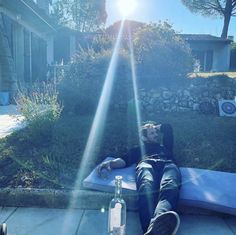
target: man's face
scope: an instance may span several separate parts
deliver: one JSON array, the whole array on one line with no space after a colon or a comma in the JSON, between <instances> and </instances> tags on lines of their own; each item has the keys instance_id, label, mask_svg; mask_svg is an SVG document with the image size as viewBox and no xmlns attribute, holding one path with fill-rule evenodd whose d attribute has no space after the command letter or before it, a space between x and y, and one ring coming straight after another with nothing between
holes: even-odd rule
<instances>
[{"instance_id":1,"label":"man's face","mask_svg":"<svg viewBox=\"0 0 236 235\"><path fill-rule=\"evenodd\" d=\"M158 141L158 134L156 129L152 127L151 127L147 129L147 142L152 143L157 143Z\"/></svg>"}]
</instances>

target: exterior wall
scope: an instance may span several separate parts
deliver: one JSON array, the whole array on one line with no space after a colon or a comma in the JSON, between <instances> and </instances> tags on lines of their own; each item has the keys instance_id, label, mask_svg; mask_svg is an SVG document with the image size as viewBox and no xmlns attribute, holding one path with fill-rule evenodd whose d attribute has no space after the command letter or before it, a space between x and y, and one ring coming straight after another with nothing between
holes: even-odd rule
<instances>
[{"instance_id":1,"label":"exterior wall","mask_svg":"<svg viewBox=\"0 0 236 235\"><path fill-rule=\"evenodd\" d=\"M9 25L11 25L12 31L11 33L7 35L7 39L5 41L5 48L9 51L5 55L5 60L12 60L11 64L7 65L12 67L4 70L7 71L8 69L8 75L6 76L11 76L9 72L14 71L17 79L17 83L22 85L26 82L31 82L34 80L40 80L44 76L43 73L44 72L46 77L47 56L46 53L46 46L44 46L47 42L30 31L17 22L8 19L5 15L4 18L7 19ZM9 84L5 89L11 89L11 85ZM50 53L53 54L53 52Z\"/></svg>"},{"instance_id":2,"label":"exterior wall","mask_svg":"<svg viewBox=\"0 0 236 235\"><path fill-rule=\"evenodd\" d=\"M4 22L4 18L3 14L0 14L0 62L1 74L0 81L1 79L0 86L1 84L0 91L8 91L10 90L14 92L17 89L16 84L17 81L16 76L15 69L15 65L13 57L13 53L14 49L13 44L13 36L12 38L13 32L13 28L12 24L8 21ZM6 26L4 31L4 25Z\"/></svg>"},{"instance_id":3,"label":"exterior wall","mask_svg":"<svg viewBox=\"0 0 236 235\"><path fill-rule=\"evenodd\" d=\"M24 30L24 81L27 82L31 82L32 76L32 65L31 67L32 61L32 52L31 48L32 42L32 34L29 30L25 29Z\"/></svg>"},{"instance_id":4,"label":"exterior wall","mask_svg":"<svg viewBox=\"0 0 236 235\"><path fill-rule=\"evenodd\" d=\"M52 63L53 61L53 37L56 32L54 26L50 23L49 16L46 15L48 12L50 0L32 0L32 3L17 0L5 1L0 0L1 4L0 9L0 68L1 72L0 81L0 90L10 92L11 99L13 97L18 88L19 84L23 86L36 80L46 79L47 69L47 64ZM41 13L43 9L45 13ZM39 6L37 7L34 3L35 3Z\"/></svg>"},{"instance_id":5,"label":"exterior wall","mask_svg":"<svg viewBox=\"0 0 236 235\"><path fill-rule=\"evenodd\" d=\"M226 45L220 45L216 48L215 52L215 56L214 61L215 61L213 69L213 71L228 71L230 67L230 45L228 44Z\"/></svg>"},{"instance_id":6,"label":"exterior wall","mask_svg":"<svg viewBox=\"0 0 236 235\"><path fill-rule=\"evenodd\" d=\"M24 80L24 66L25 68L24 59L24 28L20 25L16 25L14 28L14 40L13 38L14 46L14 52L13 56L15 64L15 68L18 81L18 82L22 83Z\"/></svg>"},{"instance_id":7,"label":"exterior wall","mask_svg":"<svg viewBox=\"0 0 236 235\"><path fill-rule=\"evenodd\" d=\"M0 82L0 91L11 91L11 98L18 88L18 85L23 85L34 80L39 80L46 78L47 68L47 64L52 64L54 59L53 46L53 32L48 30L53 30L47 26L42 29L38 27L41 23L37 15L32 15L33 14L28 8L29 15L31 14L32 22L24 18L24 14L17 14L8 8L4 8L4 5L0 7L0 67L1 71ZM42 2L44 7L50 2L46 0ZM35 21L34 17L39 21Z\"/></svg>"},{"instance_id":8,"label":"exterior wall","mask_svg":"<svg viewBox=\"0 0 236 235\"><path fill-rule=\"evenodd\" d=\"M1 89L3 88L3 79L2 79L2 67L0 63L0 91L1 91ZM0 40L0 43L1 43L1 40ZM0 57L0 58L2 58ZM1 56L1 55L0 56Z\"/></svg>"},{"instance_id":9,"label":"exterior wall","mask_svg":"<svg viewBox=\"0 0 236 235\"><path fill-rule=\"evenodd\" d=\"M53 64L54 60L54 41L53 36L48 36L46 42L47 40L47 64L49 65Z\"/></svg>"},{"instance_id":10,"label":"exterior wall","mask_svg":"<svg viewBox=\"0 0 236 235\"><path fill-rule=\"evenodd\" d=\"M216 71L214 72L223 71L228 71L230 66L230 44L228 44L221 42L189 42L192 51L196 51L201 52L204 54L204 63L207 63L206 62L206 56L207 52L212 51L213 53L212 68L209 70L212 71ZM206 64L202 65L202 70L205 71L210 71L205 67L207 67Z\"/></svg>"},{"instance_id":11,"label":"exterior wall","mask_svg":"<svg viewBox=\"0 0 236 235\"><path fill-rule=\"evenodd\" d=\"M232 49L231 49L230 64L230 69L234 71L236 71L236 48Z\"/></svg>"},{"instance_id":12,"label":"exterior wall","mask_svg":"<svg viewBox=\"0 0 236 235\"><path fill-rule=\"evenodd\" d=\"M62 63L66 64L70 61L71 53L71 48L73 48L73 45L71 45L72 41L71 40L71 36L70 34L60 33L62 34L58 34L56 38L55 36L54 43L54 62L57 64L62 64Z\"/></svg>"}]
</instances>

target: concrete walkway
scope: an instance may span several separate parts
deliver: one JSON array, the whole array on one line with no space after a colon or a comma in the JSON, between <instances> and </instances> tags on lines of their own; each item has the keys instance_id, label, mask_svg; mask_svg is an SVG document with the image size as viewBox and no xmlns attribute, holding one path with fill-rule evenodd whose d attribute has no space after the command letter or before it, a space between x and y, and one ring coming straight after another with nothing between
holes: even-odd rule
<instances>
[{"instance_id":1,"label":"concrete walkway","mask_svg":"<svg viewBox=\"0 0 236 235\"><path fill-rule=\"evenodd\" d=\"M91 210L71 209L73 210L59 209L33 208L23 208L8 207L4 208L0 208L0 222L6 222L8 227L8 234L11 235L83 235L106 235L108 214L107 211L100 210ZM181 220L181 224L177 235L236 235L236 217L230 216L223 216L195 215L180 215ZM127 230L126 235L142 235L139 221L138 214L134 212L127 212Z\"/></svg>"},{"instance_id":2,"label":"concrete walkway","mask_svg":"<svg viewBox=\"0 0 236 235\"><path fill-rule=\"evenodd\" d=\"M10 105L6 106L0 106L0 138L2 138L12 133L13 131L23 127L24 126L23 122L24 118L23 117L18 111L16 106L14 105Z\"/></svg>"}]
</instances>

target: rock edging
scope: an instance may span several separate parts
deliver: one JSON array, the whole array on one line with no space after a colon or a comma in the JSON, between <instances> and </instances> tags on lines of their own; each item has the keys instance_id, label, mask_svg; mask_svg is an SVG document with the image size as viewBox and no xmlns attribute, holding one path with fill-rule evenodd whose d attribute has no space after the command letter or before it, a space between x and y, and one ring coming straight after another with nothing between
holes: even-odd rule
<instances>
[{"instance_id":1,"label":"rock edging","mask_svg":"<svg viewBox=\"0 0 236 235\"><path fill-rule=\"evenodd\" d=\"M45 189L19 188L0 188L0 206L17 207L36 207L59 208L64 208L87 209L99 209L103 208L107 209L110 201L114 195L110 193L86 190L67 190ZM137 210L137 195L126 194L124 196L127 206L129 210Z\"/></svg>"},{"instance_id":2,"label":"rock edging","mask_svg":"<svg viewBox=\"0 0 236 235\"><path fill-rule=\"evenodd\" d=\"M19 188L0 188L0 206L7 207L36 207L53 208L72 209L95 210L108 209L109 203L113 196L113 194L109 193L96 191L86 190L67 190L45 189ZM206 209L183 205L178 205L178 211L182 213L189 214L202 214L207 215L217 213L214 211L210 211ZM123 194L125 202L126 200L127 209L130 211L138 211L138 198L136 193ZM73 195L76 197L75 203L71 204L70 202Z\"/></svg>"}]
</instances>

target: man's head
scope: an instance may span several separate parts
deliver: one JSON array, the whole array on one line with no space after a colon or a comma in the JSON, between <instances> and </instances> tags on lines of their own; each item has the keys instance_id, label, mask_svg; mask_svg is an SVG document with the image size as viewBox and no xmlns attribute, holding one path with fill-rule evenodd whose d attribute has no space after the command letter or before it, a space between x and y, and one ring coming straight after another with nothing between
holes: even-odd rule
<instances>
[{"instance_id":1,"label":"man's head","mask_svg":"<svg viewBox=\"0 0 236 235\"><path fill-rule=\"evenodd\" d=\"M158 141L158 135L156 125L152 123L148 123L146 124L141 127L141 131L140 132L142 140L147 143L157 143Z\"/></svg>"}]
</instances>

